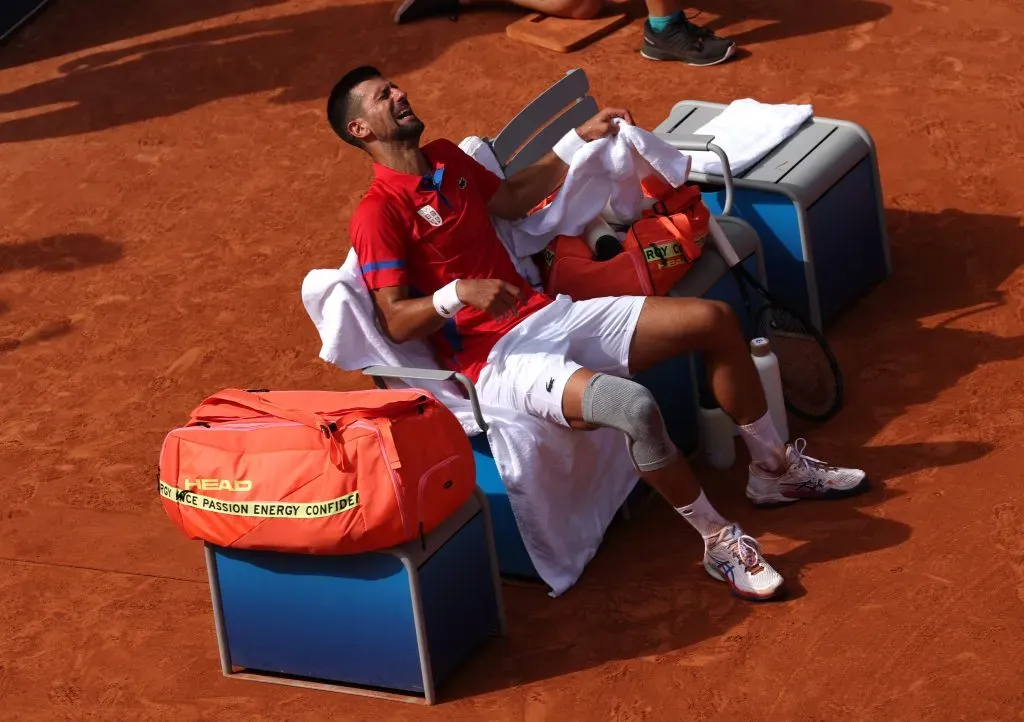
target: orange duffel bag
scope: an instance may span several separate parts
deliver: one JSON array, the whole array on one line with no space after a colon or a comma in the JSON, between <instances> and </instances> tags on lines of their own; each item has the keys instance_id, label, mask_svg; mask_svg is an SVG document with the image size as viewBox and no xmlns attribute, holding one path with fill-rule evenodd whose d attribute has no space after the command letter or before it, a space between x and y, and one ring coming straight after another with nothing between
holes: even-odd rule
<instances>
[{"instance_id":1,"label":"orange duffel bag","mask_svg":"<svg viewBox=\"0 0 1024 722\"><path fill-rule=\"evenodd\" d=\"M539 263L544 280L545 291L550 295L565 294L576 300L608 296L645 296L666 295L702 255L702 248L708 233L710 213L702 201L699 188L695 186L684 186L677 189L668 189L653 206L631 225L622 244L623 251L608 260L596 260L584 239L576 236L557 236L544 251Z\"/></svg>"},{"instance_id":2,"label":"orange duffel bag","mask_svg":"<svg viewBox=\"0 0 1024 722\"><path fill-rule=\"evenodd\" d=\"M475 466L469 440L452 411L423 389L351 391L246 391L229 388L206 399L194 410L187 424L167 434L161 451L159 491L165 511L176 526L190 538L207 541L218 546L312 554L349 554L377 550L418 538L430 532L469 498L475 488Z\"/></svg>"}]
</instances>

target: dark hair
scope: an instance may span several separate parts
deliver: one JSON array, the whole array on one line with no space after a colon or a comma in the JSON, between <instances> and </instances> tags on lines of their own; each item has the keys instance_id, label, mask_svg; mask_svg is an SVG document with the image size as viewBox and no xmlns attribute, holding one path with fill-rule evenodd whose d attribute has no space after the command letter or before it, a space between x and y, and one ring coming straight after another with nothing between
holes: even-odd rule
<instances>
[{"instance_id":1,"label":"dark hair","mask_svg":"<svg viewBox=\"0 0 1024 722\"><path fill-rule=\"evenodd\" d=\"M364 65L355 68L347 72L334 86L327 101L327 117L330 124L337 135L347 143L356 147L363 148L362 143L348 132L346 125L351 121L357 110L357 99L353 92L354 88L367 80L382 76L379 70L373 66Z\"/></svg>"}]
</instances>

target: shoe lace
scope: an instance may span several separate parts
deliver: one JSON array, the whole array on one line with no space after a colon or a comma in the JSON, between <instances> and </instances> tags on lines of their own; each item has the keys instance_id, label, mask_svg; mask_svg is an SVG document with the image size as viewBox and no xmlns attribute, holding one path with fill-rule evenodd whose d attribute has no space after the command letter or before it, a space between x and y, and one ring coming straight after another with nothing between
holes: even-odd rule
<instances>
[{"instance_id":1,"label":"shoe lace","mask_svg":"<svg viewBox=\"0 0 1024 722\"><path fill-rule=\"evenodd\" d=\"M703 49L704 39L713 36L712 32L696 26L685 17L673 22L668 28L663 40L676 50L684 50L693 49L699 52Z\"/></svg>"},{"instance_id":2,"label":"shoe lace","mask_svg":"<svg viewBox=\"0 0 1024 722\"><path fill-rule=\"evenodd\" d=\"M702 11L699 11L693 15L683 17L682 23L696 39L714 37L714 32L704 27L698 26L691 21L702 15Z\"/></svg>"},{"instance_id":3,"label":"shoe lace","mask_svg":"<svg viewBox=\"0 0 1024 722\"><path fill-rule=\"evenodd\" d=\"M810 472L814 471L835 472L839 468L809 456L804 453L807 443L805 438L798 438L793 442L793 447L796 457L791 464L791 469L808 472L808 477L801 486L808 486L817 489L825 484L825 479Z\"/></svg>"},{"instance_id":4,"label":"shoe lace","mask_svg":"<svg viewBox=\"0 0 1024 722\"><path fill-rule=\"evenodd\" d=\"M760 547L758 542L752 537L739 531L735 526L727 531L733 537L725 542L725 547L744 567L749 572L760 571L761 566L760 559Z\"/></svg>"}]
</instances>

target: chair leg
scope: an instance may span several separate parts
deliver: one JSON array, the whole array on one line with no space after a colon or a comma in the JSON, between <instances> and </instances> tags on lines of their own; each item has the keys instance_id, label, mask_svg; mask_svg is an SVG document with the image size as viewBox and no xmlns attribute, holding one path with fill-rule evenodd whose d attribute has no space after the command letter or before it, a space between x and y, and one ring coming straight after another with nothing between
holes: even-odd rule
<instances>
[{"instance_id":1,"label":"chair leg","mask_svg":"<svg viewBox=\"0 0 1024 722\"><path fill-rule=\"evenodd\" d=\"M220 590L216 559L210 543L204 543L204 550L211 596L218 648L223 674L229 677L232 673L232 666L230 652L226 637L220 594Z\"/></svg>"},{"instance_id":2,"label":"chair leg","mask_svg":"<svg viewBox=\"0 0 1024 722\"><path fill-rule=\"evenodd\" d=\"M499 566L489 507L486 496L477 485L474 489L474 493L480 505L483 516L488 547L488 551L497 607L500 636L507 636L507 623L502 592L502 581L499 570Z\"/></svg>"}]
</instances>

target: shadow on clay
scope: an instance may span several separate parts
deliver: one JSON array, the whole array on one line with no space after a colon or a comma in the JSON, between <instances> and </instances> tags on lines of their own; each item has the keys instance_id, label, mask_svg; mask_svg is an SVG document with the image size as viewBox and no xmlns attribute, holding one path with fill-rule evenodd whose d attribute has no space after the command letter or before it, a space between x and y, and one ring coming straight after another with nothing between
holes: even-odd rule
<instances>
[{"instance_id":1,"label":"shadow on clay","mask_svg":"<svg viewBox=\"0 0 1024 722\"><path fill-rule=\"evenodd\" d=\"M176 114L218 100L256 93L271 93L270 102L283 104L310 101L324 102L337 79L353 65L371 60L392 77L428 65L452 44L477 34L501 32L508 17L500 13L485 14L482 21L448 23L443 33L424 32L424 23L394 26L389 17L390 2L377 2L324 7L312 11L192 31L115 50L98 51L61 65L60 76L0 95L0 113L15 113L21 116L0 123L0 144L77 135ZM199 3L180 3L183 20L169 25L185 25ZM55 24L63 21L55 16L39 22ZM168 5L163 12L172 15L174 10Z\"/></svg>"},{"instance_id":2,"label":"shadow on clay","mask_svg":"<svg viewBox=\"0 0 1024 722\"><path fill-rule=\"evenodd\" d=\"M123 252L121 244L91 234L79 233L53 235L33 241L0 245L0 273L30 269L61 273L92 266L112 263L121 259Z\"/></svg>"},{"instance_id":3,"label":"shadow on clay","mask_svg":"<svg viewBox=\"0 0 1024 722\"><path fill-rule=\"evenodd\" d=\"M281 4L284 0L208 0L184 3L176 0L149 0L144 3L121 0L94 0L88 3L79 3L66 0L51 0L47 7L7 41L0 56L0 69L15 67L171 29L259 7Z\"/></svg>"},{"instance_id":4,"label":"shadow on clay","mask_svg":"<svg viewBox=\"0 0 1024 722\"><path fill-rule=\"evenodd\" d=\"M222 99L257 93L270 93L273 104L324 100L338 77L353 64L371 59L392 77L429 65L450 45L480 34L502 35L509 18L507 12L474 11L455 24L438 17L445 24L443 32L428 32L433 19L396 27L390 22L388 1L325 7L307 12L191 31L114 50L101 50L62 64L59 76L0 95L0 112L17 116L0 123L0 144L76 135L173 115ZM8 67L195 23L250 8L255 3L242 0L221 0L199 3L172 3L165 0L143 6L104 0L87 6L56 5L33 23L29 34L4 53ZM887 5L866 0L838 0L828 4L801 3L794 0L765 0L750 6L750 12L730 1L712 0L700 8L722 16L708 27L722 26L750 18L769 20L768 24L733 37L741 46L822 32L879 19L891 12ZM621 9L644 16L644 3L632 0ZM255 6L274 5L278 0L256 0ZM387 50L384 39L402 50Z\"/></svg>"},{"instance_id":5,"label":"shadow on clay","mask_svg":"<svg viewBox=\"0 0 1024 722\"><path fill-rule=\"evenodd\" d=\"M9 244L0 244L0 274L14 271L35 269L46 272L63 273L93 266L112 263L121 259L123 253L121 244L91 234L77 233L55 235L32 241ZM72 321L66 317L36 325L16 337L0 335L0 354L66 335L73 329ZM11 308L4 302L0 301L0 315L8 313Z\"/></svg>"},{"instance_id":6,"label":"shadow on clay","mask_svg":"<svg viewBox=\"0 0 1024 722\"><path fill-rule=\"evenodd\" d=\"M763 25L751 30L726 36L742 46L748 46L810 35L875 22L891 14L892 10L888 4L871 0L838 0L828 3L809 3L798 0L761 0L739 3L734 0L702 0L695 5L701 11L711 12L720 17L707 26L713 30L746 20L768 21ZM695 22L700 23L699 17Z\"/></svg>"},{"instance_id":7,"label":"shadow on clay","mask_svg":"<svg viewBox=\"0 0 1024 722\"><path fill-rule=\"evenodd\" d=\"M881 430L912 407L927 405L937 412L948 412L942 423L969 428L971 423L960 403L944 401L941 394L986 364L1018 360L1024 356L1024 335L1018 335L1024 315L1024 277L1017 272L1024 264L1024 224L1020 218L967 213L952 209L931 213L887 210L894 274L854 307L828 332L843 370L846 387L846 407L835 420L849 449L867 444ZM967 461L986 445L978 444L973 452L946 444L910 444L867 448L863 452L880 467L878 472L891 475ZM1006 405L1007 399L993 398L990 405Z\"/></svg>"},{"instance_id":8,"label":"shadow on clay","mask_svg":"<svg viewBox=\"0 0 1024 722\"><path fill-rule=\"evenodd\" d=\"M766 548L765 555L786 579L786 595L763 606L736 598L723 583L710 578L701 566L701 542L677 515L657 497L641 504L630 522L612 525L597 555L574 587L554 601L540 591L504 586L509 635L489 643L470 666L461 670L444 694L447 699L478 695L600 667L622 660L652 659L703 643L700 653L673 660L694 668L724 660L744 646L744 624L759 608L795 604L807 594L800 575L808 566L899 545L912 536L907 524L863 513L851 502L810 502L783 509L763 512L753 509L742 495L742 484L735 478L726 490L709 481L714 503L727 518L739 519L748 533L763 536L767 529L789 549L777 554ZM880 485L858 499L861 507L901 495Z\"/></svg>"}]
</instances>

